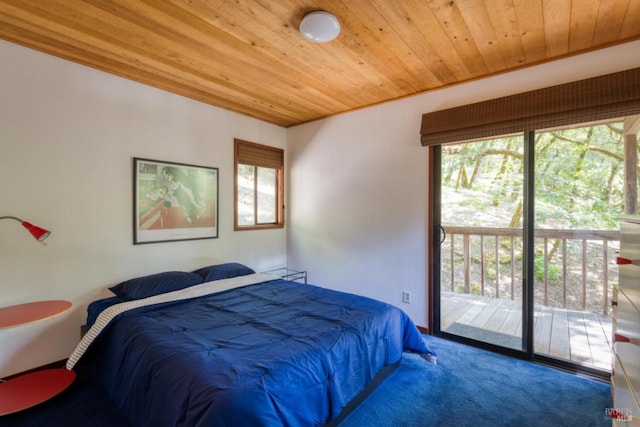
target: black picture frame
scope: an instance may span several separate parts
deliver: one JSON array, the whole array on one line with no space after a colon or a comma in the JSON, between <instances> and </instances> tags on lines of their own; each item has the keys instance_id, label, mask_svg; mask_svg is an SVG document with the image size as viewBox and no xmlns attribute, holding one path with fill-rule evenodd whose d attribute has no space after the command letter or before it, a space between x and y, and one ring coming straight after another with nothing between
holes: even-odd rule
<instances>
[{"instance_id":1,"label":"black picture frame","mask_svg":"<svg viewBox=\"0 0 640 427\"><path fill-rule=\"evenodd\" d=\"M219 168L133 157L133 244L141 244L218 238L219 190Z\"/></svg>"}]
</instances>

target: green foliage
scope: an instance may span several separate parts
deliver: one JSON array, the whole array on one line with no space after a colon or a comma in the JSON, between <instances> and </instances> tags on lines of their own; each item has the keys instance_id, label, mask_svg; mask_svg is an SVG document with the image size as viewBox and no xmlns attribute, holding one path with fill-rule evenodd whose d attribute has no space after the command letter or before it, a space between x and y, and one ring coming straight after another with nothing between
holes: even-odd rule
<instances>
[{"instance_id":1,"label":"green foliage","mask_svg":"<svg viewBox=\"0 0 640 427\"><path fill-rule=\"evenodd\" d=\"M534 261L534 274L536 279L542 281L544 280L545 276L544 268L545 262L544 256L536 254ZM554 264L548 262L547 269L548 280L552 283L559 281L561 276L561 268Z\"/></svg>"},{"instance_id":2,"label":"green foliage","mask_svg":"<svg viewBox=\"0 0 640 427\"><path fill-rule=\"evenodd\" d=\"M471 284L471 294L476 295L481 295L482 293L481 285L478 283L475 282Z\"/></svg>"},{"instance_id":3,"label":"green foliage","mask_svg":"<svg viewBox=\"0 0 640 427\"><path fill-rule=\"evenodd\" d=\"M624 204L623 129L621 122L537 133L535 143L535 201L536 227L543 228L570 229L615 229ZM512 137L443 147L442 167L443 185L443 200L446 204L447 191L458 192L457 205L474 209L477 214L485 213L482 221L473 217L465 218L455 225L503 227L518 223L518 201L522 200L523 184L523 136ZM455 209L452 203L445 208Z\"/></svg>"}]
</instances>

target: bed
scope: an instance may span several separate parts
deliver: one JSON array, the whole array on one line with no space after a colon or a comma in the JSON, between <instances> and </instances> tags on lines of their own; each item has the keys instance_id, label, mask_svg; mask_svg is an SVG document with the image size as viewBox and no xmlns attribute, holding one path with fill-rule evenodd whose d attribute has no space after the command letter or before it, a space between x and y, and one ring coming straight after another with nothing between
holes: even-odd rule
<instances>
[{"instance_id":1,"label":"bed","mask_svg":"<svg viewBox=\"0 0 640 427\"><path fill-rule=\"evenodd\" d=\"M89 329L67 362L67 369L92 371L124 416L135 426L320 426L334 423L400 362L403 351L416 352L434 363L435 357L410 318L400 309L373 299L281 279L275 276L256 273L242 264L228 263L191 272L168 272L130 280L111 288L117 296L94 301L88 308Z\"/></svg>"}]
</instances>

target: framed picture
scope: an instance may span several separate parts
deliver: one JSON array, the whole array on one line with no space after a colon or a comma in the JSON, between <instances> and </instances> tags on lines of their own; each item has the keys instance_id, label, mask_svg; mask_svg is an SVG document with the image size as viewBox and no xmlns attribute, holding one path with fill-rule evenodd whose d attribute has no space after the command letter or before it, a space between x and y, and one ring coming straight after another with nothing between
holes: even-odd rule
<instances>
[{"instance_id":1,"label":"framed picture","mask_svg":"<svg viewBox=\"0 0 640 427\"><path fill-rule=\"evenodd\" d=\"M134 244L138 244L214 238L218 238L218 168L200 166L138 158L134 158L133 200L134 210Z\"/></svg>"}]
</instances>

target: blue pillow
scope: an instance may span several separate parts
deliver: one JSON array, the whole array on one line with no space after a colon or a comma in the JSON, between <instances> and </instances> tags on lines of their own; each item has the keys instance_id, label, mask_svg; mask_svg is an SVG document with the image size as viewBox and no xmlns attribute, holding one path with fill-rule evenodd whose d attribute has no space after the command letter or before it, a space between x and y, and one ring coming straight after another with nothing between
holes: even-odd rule
<instances>
[{"instance_id":1,"label":"blue pillow","mask_svg":"<svg viewBox=\"0 0 640 427\"><path fill-rule=\"evenodd\" d=\"M223 264L215 265L204 267L194 271L193 273L200 275L205 282L247 275L256 273L254 270L240 263L225 263Z\"/></svg>"},{"instance_id":2,"label":"blue pillow","mask_svg":"<svg viewBox=\"0 0 640 427\"><path fill-rule=\"evenodd\" d=\"M177 271L170 271L136 278L128 280L110 288L111 291L121 298L127 300L133 300L145 298L156 295L186 288L203 282L202 276L192 273Z\"/></svg>"}]
</instances>

